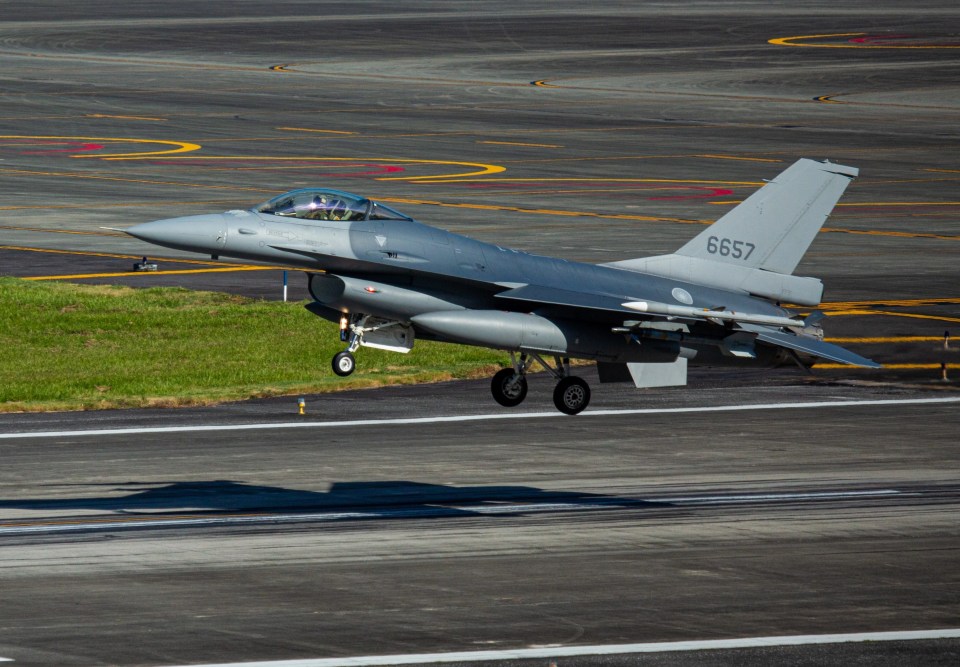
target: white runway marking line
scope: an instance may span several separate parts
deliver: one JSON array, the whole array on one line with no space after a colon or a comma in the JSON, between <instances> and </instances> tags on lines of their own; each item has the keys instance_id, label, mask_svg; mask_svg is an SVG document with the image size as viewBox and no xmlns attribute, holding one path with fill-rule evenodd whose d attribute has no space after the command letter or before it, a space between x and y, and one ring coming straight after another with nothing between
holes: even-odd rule
<instances>
[{"instance_id":1,"label":"white runway marking line","mask_svg":"<svg viewBox=\"0 0 960 667\"><path fill-rule=\"evenodd\" d=\"M734 639L591 646L569 646L546 648L377 656L224 663L197 665L193 667L371 667L389 665L485 661L517 659L556 658L562 657L713 650L859 642L902 641L960 638L960 629L941 629L939 630L761 637Z\"/></svg>"},{"instance_id":2,"label":"white runway marking line","mask_svg":"<svg viewBox=\"0 0 960 667\"><path fill-rule=\"evenodd\" d=\"M472 415L317 422L296 422L150 427L61 431L23 432L0 434L0 439L68 437L76 437L100 435L118 435L271 429L351 427L369 426L431 424L482 421L551 418L571 418L556 411L533 413L505 413ZM960 402L960 397L922 399L892 399L779 403L690 407L680 408L615 409L587 411L580 414L577 419L600 416L614 416L764 410L909 405L939 404Z\"/></svg>"}]
</instances>

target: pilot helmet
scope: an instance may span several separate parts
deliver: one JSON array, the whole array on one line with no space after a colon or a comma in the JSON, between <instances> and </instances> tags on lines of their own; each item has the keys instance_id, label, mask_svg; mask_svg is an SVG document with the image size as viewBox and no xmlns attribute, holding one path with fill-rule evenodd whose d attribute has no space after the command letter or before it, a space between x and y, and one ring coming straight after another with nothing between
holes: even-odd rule
<instances>
[{"instance_id":1,"label":"pilot helmet","mask_svg":"<svg viewBox=\"0 0 960 667\"><path fill-rule=\"evenodd\" d=\"M346 202L338 198L330 201L328 207L331 217L335 219L341 219L346 215L348 208Z\"/></svg>"}]
</instances>

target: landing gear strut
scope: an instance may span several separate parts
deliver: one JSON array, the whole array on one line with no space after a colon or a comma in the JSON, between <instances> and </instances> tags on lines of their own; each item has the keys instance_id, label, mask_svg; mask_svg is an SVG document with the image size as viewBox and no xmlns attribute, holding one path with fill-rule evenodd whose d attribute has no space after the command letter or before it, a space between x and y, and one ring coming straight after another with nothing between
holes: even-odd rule
<instances>
[{"instance_id":1,"label":"landing gear strut","mask_svg":"<svg viewBox=\"0 0 960 667\"><path fill-rule=\"evenodd\" d=\"M349 342L347 349L336 354L331 361L332 369L337 376L346 377L353 373L356 367L356 361L353 354L360 346L363 334L363 323L366 318L362 315L351 315L344 314L340 320L340 337L342 342Z\"/></svg>"},{"instance_id":2,"label":"landing gear strut","mask_svg":"<svg viewBox=\"0 0 960 667\"><path fill-rule=\"evenodd\" d=\"M558 380L553 396L556 408L567 415L574 415L584 410L590 402L590 390L588 385L582 378L570 375L569 358L554 357L554 365L549 364L537 354L532 352L521 354L519 360L511 353L512 368L503 369L494 375L491 384L491 391L496 402L506 407L515 407L523 401L527 394L526 372L535 360Z\"/></svg>"}]
</instances>

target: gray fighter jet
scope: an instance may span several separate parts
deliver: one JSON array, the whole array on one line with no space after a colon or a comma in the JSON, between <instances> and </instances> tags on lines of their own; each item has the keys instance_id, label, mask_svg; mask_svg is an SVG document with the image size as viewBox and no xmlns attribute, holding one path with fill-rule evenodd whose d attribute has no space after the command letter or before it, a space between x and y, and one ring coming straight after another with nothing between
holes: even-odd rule
<instances>
[{"instance_id":1,"label":"gray fighter jet","mask_svg":"<svg viewBox=\"0 0 960 667\"><path fill-rule=\"evenodd\" d=\"M686 385L688 365L772 367L793 362L809 367L817 358L876 369L879 364L823 340L820 312L803 316L779 305L818 306L824 287L818 279L791 275L858 169L802 158L672 254L594 265L541 256L486 243L423 224L379 202L344 192L322 188L294 190L250 209L148 222L124 230L138 239L176 249L301 267L309 274L310 312L340 324L341 338L347 345L331 362L335 373L344 377L355 370L354 352L364 346L407 353L420 338L506 350L512 363L492 378L493 399L506 407L520 405L527 393L526 375L535 361L557 378L553 399L559 411L576 415L588 405L591 390L583 379L571 374L570 358L595 360L601 382L633 382L638 388Z\"/></svg>"}]
</instances>

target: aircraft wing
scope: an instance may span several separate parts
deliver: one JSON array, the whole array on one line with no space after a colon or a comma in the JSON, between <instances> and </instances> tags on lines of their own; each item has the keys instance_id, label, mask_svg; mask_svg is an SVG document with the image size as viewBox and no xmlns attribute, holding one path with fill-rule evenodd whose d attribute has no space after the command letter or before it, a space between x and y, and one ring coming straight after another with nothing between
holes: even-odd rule
<instances>
[{"instance_id":1,"label":"aircraft wing","mask_svg":"<svg viewBox=\"0 0 960 667\"><path fill-rule=\"evenodd\" d=\"M720 327L730 325L756 336L756 340L772 346L785 348L834 362L879 369L882 365L839 346L810 337L784 332L779 327L801 327L805 324L803 320L769 315L709 310L651 302L629 301L624 303L624 297L531 285L525 285L497 293L497 298L588 313L607 312L636 317L639 312L654 319L678 319L708 322Z\"/></svg>"},{"instance_id":2,"label":"aircraft wing","mask_svg":"<svg viewBox=\"0 0 960 667\"><path fill-rule=\"evenodd\" d=\"M708 321L713 323L730 322L780 326L804 326L803 320L755 313L738 312L727 310L714 310L646 301L627 300L622 296L590 292L584 292L532 285L525 285L496 294L497 298L524 302L544 306L551 306L582 311L599 311L636 317L639 312L651 319L679 319L699 321Z\"/></svg>"}]
</instances>

